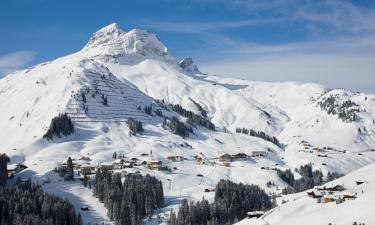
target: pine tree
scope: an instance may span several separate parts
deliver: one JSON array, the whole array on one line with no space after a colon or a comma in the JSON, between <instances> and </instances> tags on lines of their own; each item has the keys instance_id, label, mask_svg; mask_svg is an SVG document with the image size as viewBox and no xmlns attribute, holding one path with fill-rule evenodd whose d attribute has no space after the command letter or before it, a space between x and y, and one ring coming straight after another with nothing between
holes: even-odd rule
<instances>
[{"instance_id":1,"label":"pine tree","mask_svg":"<svg viewBox=\"0 0 375 225\"><path fill-rule=\"evenodd\" d=\"M8 165L9 160L8 156L5 154L1 154L0 152L0 186L5 184L8 178L7 163Z\"/></svg>"},{"instance_id":2,"label":"pine tree","mask_svg":"<svg viewBox=\"0 0 375 225\"><path fill-rule=\"evenodd\" d=\"M64 177L65 182L66 181L70 181L74 180L74 170L73 163L71 157L69 157L67 161L66 173Z\"/></svg>"}]
</instances>

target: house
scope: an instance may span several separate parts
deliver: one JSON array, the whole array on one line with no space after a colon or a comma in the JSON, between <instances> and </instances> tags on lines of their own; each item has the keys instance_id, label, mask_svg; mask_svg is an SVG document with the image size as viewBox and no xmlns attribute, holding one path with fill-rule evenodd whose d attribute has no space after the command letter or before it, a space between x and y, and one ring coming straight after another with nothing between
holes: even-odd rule
<instances>
[{"instance_id":1,"label":"house","mask_svg":"<svg viewBox=\"0 0 375 225\"><path fill-rule=\"evenodd\" d=\"M324 196L322 202L324 203L335 202L336 200L334 196Z\"/></svg>"},{"instance_id":2,"label":"house","mask_svg":"<svg viewBox=\"0 0 375 225\"><path fill-rule=\"evenodd\" d=\"M162 170L162 161L150 161L148 164L148 165L151 170L155 170L159 171Z\"/></svg>"},{"instance_id":3,"label":"house","mask_svg":"<svg viewBox=\"0 0 375 225\"><path fill-rule=\"evenodd\" d=\"M168 156L167 159L171 161L183 161L184 159L184 157L182 156Z\"/></svg>"},{"instance_id":4,"label":"house","mask_svg":"<svg viewBox=\"0 0 375 225\"><path fill-rule=\"evenodd\" d=\"M344 191L345 189L343 185L332 185L325 188L327 191Z\"/></svg>"},{"instance_id":5,"label":"house","mask_svg":"<svg viewBox=\"0 0 375 225\"><path fill-rule=\"evenodd\" d=\"M158 161L154 159L153 154L151 149L149 156L149 158L147 164L149 168L149 169L153 170L157 170L158 171L162 170L162 161Z\"/></svg>"},{"instance_id":6,"label":"house","mask_svg":"<svg viewBox=\"0 0 375 225\"><path fill-rule=\"evenodd\" d=\"M126 158L120 158L122 159L117 159L113 161L113 168L120 169L129 168L133 168L134 164L135 164L134 161L130 160L129 160Z\"/></svg>"},{"instance_id":7,"label":"house","mask_svg":"<svg viewBox=\"0 0 375 225\"><path fill-rule=\"evenodd\" d=\"M343 195L343 199L346 200L354 199L357 198L356 194L352 193L344 193Z\"/></svg>"},{"instance_id":8,"label":"house","mask_svg":"<svg viewBox=\"0 0 375 225\"><path fill-rule=\"evenodd\" d=\"M131 162L126 162L123 164L123 168L133 168L133 165L135 165Z\"/></svg>"},{"instance_id":9,"label":"house","mask_svg":"<svg viewBox=\"0 0 375 225\"><path fill-rule=\"evenodd\" d=\"M313 190L309 192L308 190L307 195L312 198L319 198L323 197L323 195L320 191L314 190Z\"/></svg>"},{"instance_id":10,"label":"house","mask_svg":"<svg viewBox=\"0 0 375 225\"><path fill-rule=\"evenodd\" d=\"M89 175L94 173L95 172L95 168L97 168L93 165L87 164L83 164L82 166L81 164L80 171L81 175Z\"/></svg>"},{"instance_id":11,"label":"house","mask_svg":"<svg viewBox=\"0 0 375 225\"><path fill-rule=\"evenodd\" d=\"M85 156L81 156L78 160L89 161L91 161L90 157Z\"/></svg>"},{"instance_id":12,"label":"house","mask_svg":"<svg viewBox=\"0 0 375 225\"><path fill-rule=\"evenodd\" d=\"M232 159L246 159L247 158L247 154L243 153L236 153L238 154L233 154L232 157Z\"/></svg>"},{"instance_id":13,"label":"house","mask_svg":"<svg viewBox=\"0 0 375 225\"><path fill-rule=\"evenodd\" d=\"M100 165L100 169L103 171L109 171L113 170L113 164L111 163L101 163Z\"/></svg>"},{"instance_id":14,"label":"house","mask_svg":"<svg viewBox=\"0 0 375 225\"><path fill-rule=\"evenodd\" d=\"M7 169L8 177L11 177L15 175L15 174L20 172L23 171L23 170L28 168L28 167L22 164L9 164L8 166L7 164Z\"/></svg>"},{"instance_id":15,"label":"house","mask_svg":"<svg viewBox=\"0 0 375 225\"><path fill-rule=\"evenodd\" d=\"M231 155L226 153L227 154L224 154L220 156L219 157L219 161L221 162L228 161L232 161L232 156Z\"/></svg>"},{"instance_id":16,"label":"house","mask_svg":"<svg viewBox=\"0 0 375 225\"><path fill-rule=\"evenodd\" d=\"M224 162L221 164L225 167L230 167L230 162Z\"/></svg>"},{"instance_id":17,"label":"house","mask_svg":"<svg viewBox=\"0 0 375 225\"><path fill-rule=\"evenodd\" d=\"M255 211L251 212L247 212L247 218L258 218L264 215L264 211Z\"/></svg>"},{"instance_id":18,"label":"house","mask_svg":"<svg viewBox=\"0 0 375 225\"><path fill-rule=\"evenodd\" d=\"M265 157L269 154L265 151L253 151L251 156L254 157Z\"/></svg>"},{"instance_id":19,"label":"house","mask_svg":"<svg viewBox=\"0 0 375 225\"><path fill-rule=\"evenodd\" d=\"M168 156L167 159L171 161L176 161L176 156Z\"/></svg>"}]
</instances>

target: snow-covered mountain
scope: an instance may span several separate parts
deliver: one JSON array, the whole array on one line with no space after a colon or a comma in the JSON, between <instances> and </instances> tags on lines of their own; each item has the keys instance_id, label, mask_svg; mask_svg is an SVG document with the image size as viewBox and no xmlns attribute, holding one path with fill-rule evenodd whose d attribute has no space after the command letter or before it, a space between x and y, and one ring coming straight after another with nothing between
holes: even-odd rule
<instances>
[{"instance_id":1,"label":"snow-covered mountain","mask_svg":"<svg viewBox=\"0 0 375 225\"><path fill-rule=\"evenodd\" d=\"M272 181L280 187L288 186L276 174L274 170L263 170L270 167L293 168L311 162L315 169L320 169L325 173L332 171L345 174L375 162L375 95L360 93L342 89L329 89L318 84L290 82L282 83L256 82L203 74L189 57L178 62L169 52L158 36L143 30L136 29L126 32L120 29L117 24L111 24L94 33L83 49L70 55L11 74L0 80L0 149L11 157L11 163L24 162L29 168L23 175L38 178L45 176L59 163L65 161L68 156L90 155L94 163L109 161L115 152L144 160L141 155L152 150L155 158L179 172L166 173L140 169L141 173L150 173L163 180L166 194L170 199L184 197L199 199L203 196L212 200L212 193L203 193L204 188L213 188L220 179L230 179L237 182L254 183L270 191L278 191L273 187L266 187L266 181ZM169 108L167 104L177 104L199 115L205 114L216 126L216 132L200 126L194 126L194 132L187 139L173 134L162 126L164 119L155 112L159 110L165 115L178 117L182 122L187 120ZM52 119L60 113L66 113L72 118L75 128L73 135L50 141L42 139ZM225 153L231 154L244 153L250 155L255 151L263 151L269 154L264 158L232 162L230 167L225 167L217 162L217 157ZM236 132L236 128L245 128L263 132L280 140L281 147L265 140ZM126 121L130 116L142 122L145 132L137 136L130 135ZM75 188L68 188L77 207L83 201L90 202L92 198L87 199ZM180 155L187 159L181 162L172 162L166 159L172 155ZM193 158L199 154L208 162L201 166ZM151 115L142 109L147 106L152 106ZM93 211L86 220L99 217ZM98 212L100 217L105 218L105 214ZM199 172L204 177L196 177Z\"/></svg>"}]
</instances>

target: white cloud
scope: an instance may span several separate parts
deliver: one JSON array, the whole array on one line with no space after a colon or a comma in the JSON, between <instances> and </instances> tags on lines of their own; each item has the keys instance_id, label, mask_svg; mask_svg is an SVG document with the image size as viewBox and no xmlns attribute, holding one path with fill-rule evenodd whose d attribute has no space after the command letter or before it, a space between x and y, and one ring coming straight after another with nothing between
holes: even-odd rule
<instances>
[{"instance_id":1,"label":"white cloud","mask_svg":"<svg viewBox=\"0 0 375 225\"><path fill-rule=\"evenodd\" d=\"M0 55L0 77L7 74L25 67L34 60L35 56L36 56L36 52L30 51L17 51L19 52L15 52L3 55Z\"/></svg>"},{"instance_id":2,"label":"white cloud","mask_svg":"<svg viewBox=\"0 0 375 225\"><path fill-rule=\"evenodd\" d=\"M173 22L149 21L145 22L144 26L158 31L162 31L178 33L187 33L206 34L210 32L219 31L217 30L236 28L256 26L262 24L278 22L279 19L269 18L271 19L251 19L247 20L225 21L203 22Z\"/></svg>"},{"instance_id":3,"label":"white cloud","mask_svg":"<svg viewBox=\"0 0 375 225\"><path fill-rule=\"evenodd\" d=\"M218 60L208 60L200 67L201 71L207 72L211 74L221 75L263 81L295 81L320 83L332 88L348 88L357 91L361 91L375 93L375 39L372 35L363 37L337 38L330 40L311 42L270 45L262 45L254 43L237 43L237 46L220 50L219 55L226 55L226 57Z\"/></svg>"}]
</instances>

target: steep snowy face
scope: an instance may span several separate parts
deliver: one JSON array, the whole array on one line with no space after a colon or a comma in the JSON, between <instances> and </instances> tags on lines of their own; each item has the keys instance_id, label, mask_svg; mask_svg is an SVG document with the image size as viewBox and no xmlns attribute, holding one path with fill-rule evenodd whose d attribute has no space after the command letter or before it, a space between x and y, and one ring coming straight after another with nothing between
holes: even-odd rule
<instances>
[{"instance_id":1,"label":"steep snowy face","mask_svg":"<svg viewBox=\"0 0 375 225\"><path fill-rule=\"evenodd\" d=\"M99 30L92 35L89 41L86 45L82 50L82 54L83 53L90 56L103 55L119 56L126 55L135 55L142 58L169 58L168 49L161 42L158 36L147 31L138 29L134 29L127 32L124 32L115 22Z\"/></svg>"},{"instance_id":2,"label":"steep snowy face","mask_svg":"<svg viewBox=\"0 0 375 225\"><path fill-rule=\"evenodd\" d=\"M192 58L185 58L179 62L180 67L183 69L187 72L193 74L202 74L201 72L193 61Z\"/></svg>"}]
</instances>

